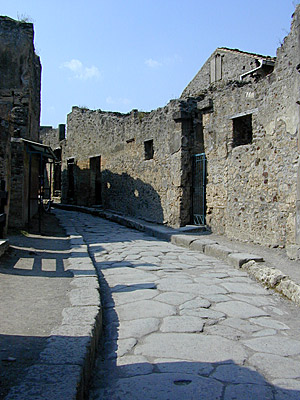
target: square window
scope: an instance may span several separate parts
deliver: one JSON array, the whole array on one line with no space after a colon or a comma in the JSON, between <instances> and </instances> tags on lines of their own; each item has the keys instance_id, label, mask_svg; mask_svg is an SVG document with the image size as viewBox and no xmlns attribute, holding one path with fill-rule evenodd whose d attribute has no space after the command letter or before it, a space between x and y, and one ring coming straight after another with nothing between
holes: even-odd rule
<instances>
[{"instance_id":1,"label":"square window","mask_svg":"<svg viewBox=\"0 0 300 400\"><path fill-rule=\"evenodd\" d=\"M153 159L154 152L153 145L153 140L148 140L144 142L144 146L145 160L148 160Z\"/></svg>"},{"instance_id":2,"label":"square window","mask_svg":"<svg viewBox=\"0 0 300 400\"><path fill-rule=\"evenodd\" d=\"M236 146L251 144L252 142L252 114L248 114L240 117L235 118L232 120L233 124L233 147L238 147Z\"/></svg>"}]
</instances>

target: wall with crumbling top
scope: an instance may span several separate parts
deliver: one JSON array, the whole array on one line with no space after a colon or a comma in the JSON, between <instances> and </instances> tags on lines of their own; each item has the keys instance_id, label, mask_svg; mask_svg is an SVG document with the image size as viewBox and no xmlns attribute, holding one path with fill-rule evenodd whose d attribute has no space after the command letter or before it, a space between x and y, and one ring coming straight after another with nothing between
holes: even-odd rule
<instances>
[{"instance_id":1,"label":"wall with crumbling top","mask_svg":"<svg viewBox=\"0 0 300 400\"><path fill-rule=\"evenodd\" d=\"M58 128L54 128L51 126L40 126L39 134L39 138L41 142L45 145L50 146L55 152L55 150L60 148L60 142L66 138L65 125L66 124L60 124L59 123Z\"/></svg>"},{"instance_id":2,"label":"wall with crumbling top","mask_svg":"<svg viewBox=\"0 0 300 400\"><path fill-rule=\"evenodd\" d=\"M207 158L206 195L206 223L213 232L243 241L250 241L270 246L287 247L294 258L300 256L300 194L299 152L299 83L300 58L299 23L300 5L295 12L290 32L277 52L277 59L233 49L220 48L215 51L184 91L180 99L172 101L165 107L146 113L133 110L130 114L96 111L75 107L68 116L67 138L60 143L62 150L62 201L84 205L102 204L107 208L155 222L163 223L173 226L180 226L190 223L192 214L193 176L192 159L196 153L205 153ZM101 187L101 200L99 196L99 183Z\"/></svg>"},{"instance_id":3,"label":"wall with crumbling top","mask_svg":"<svg viewBox=\"0 0 300 400\"><path fill-rule=\"evenodd\" d=\"M10 115L11 121L14 125L14 137L20 137L38 142L39 123L40 117L40 99L41 67L39 57L35 54L33 42L34 35L33 24L16 21L6 17L0 17L0 95L1 103L7 103L11 105Z\"/></svg>"},{"instance_id":4,"label":"wall with crumbling top","mask_svg":"<svg viewBox=\"0 0 300 400\"><path fill-rule=\"evenodd\" d=\"M295 13L290 34L285 39L283 44L278 50L274 71L264 76L248 75L245 80L225 80L208 87L204 93L204 99L198 103L201 110L201 102L211 102L211 108L201 112L203 129L204 147L207 159L207 186L206 190L207 212L207 223L213 232L227 235L228 237L244 241L250 241L271 246L289 246L295 243L295 229L298 161L297 141L299 106L295 103L299 97L299 75L297 71L299 56L297 49L299 26L297 22L299 6ZM249 143L236 145L234 141L234 119L251 114L252 122L252 139ZM194 93L202 88L193 86Z\"/></svg>"},{"instance_id":5,"label":"wall with crumbling top","mask_svg":"<svg viewBox=\"0 0 300 400\"><path fill-rule=\"evenodd\" d=\"M129 114L122 114L110 112L95 111L74 107L67 120L67 139L62 150L63 190L62 197L63 201L72 201L78 204L95 204L95 197L91 159L100 156L101 160L101 182L102 202L107 208L155 222L164 223L175 226L181 225L180 216L180 204L183 190L181 176L181 146L182 142L181 123L174 122L173 115L178 109L178 102L172 100L167 106L148 113L141 112L134 110ZM74 193L70 193L69 187L70 177L68 170L68 162L74 158L74 166L70 167L74 172L74 180L75 188Z\"/></svg>"},{"instance_id":6,"label":"wall with crumbling top","mask_svg":"<svg viewBox=\"0 0 300 400\"><path fill-rule=\"evenodd\" d=\"M1 164L6 166L6 170L1 167L1 179L5 182L5 186L9 193L10 204L9 209L9 225L13 227L23 226L27 218L27 208L29 191L28 184L28 158L26 154L22 138L37 142L39 137L40 102L41 68L39 57L35 54L33 42L34 33L32 24L20 22L7 17L0 17L0 119L2 131L1 135L0 158L3 153ZM33 171L37 169L34 165Z\"/></svg>"}]
</instances>

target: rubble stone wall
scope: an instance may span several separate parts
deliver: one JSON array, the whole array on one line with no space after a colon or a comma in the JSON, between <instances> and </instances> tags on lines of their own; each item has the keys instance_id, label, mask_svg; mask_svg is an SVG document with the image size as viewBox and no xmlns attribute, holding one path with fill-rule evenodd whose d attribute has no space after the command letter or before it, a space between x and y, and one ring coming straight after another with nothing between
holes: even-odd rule
<instances>
[{"instance_id":1,"label":"rubble stone wall","mask_svg":"<svg viewBox=\"0 0 300 400\"><path fill-rule=\"evenodd\" d=\"M274 58L255 54L248 53L238 50L223 48L218 48L211 55L196 75L183 91L181 98L196 97L200 95L212 86L217 85L222 81L222 83L239 80L242 75L258 67L260 59L274 60ZM215 60L219 60L221 73L216 71ZM215 80L212 76L213 68L215 71ZM218 61L216 61L217 65Z\"/></svg>"},{"instance_id":2,"label":"rubble stone wall","mask_svg":"<svg viewBox=\"0 0 300 400\"><path fill-rule=\"evenodd\" d=\"M32 24L16 21L6 17L0 17L0 116L3 131L0 141L7 140L6 147L10 162L6 172L6 186L9 191L10 204L9 209L9 226L14 227L24 226L27 217L26 213L29 192L26 159L25 149L21 139L27 139L33 141L39 141L40 100L41 68L39 57L35 54L33 41L34 33ZM37 171L33 169L33 179L38 179ZM37 197L37 192L31 195Z\"/></svg>"},{"instance_id":3,"label":"rubble stone wall","mask_svg":"<svg viewBox=\"0 0 300 400\"><path fill-rule=\"evenodd\" d=\"M298 117L298 107L296 103L299 93L299 78L296 67L299 63L298 53L294 51L299 27L294 20L291 31L277 52L277 59L274 72L257 82L253 78L243 82L232 82L210 88L206 95L211 98L213 105L211 112L203 114L204 147L207 158L208 173L207 180L207 222L214 233L225 233L228 237L246 241L251 241L271 246L288 246L295 242L295 230L298 156L297 147ZM233 138L233 118L245 114L252 114L252 143L234 147Z\"/></svg>"},{"instance_id":4,"label":"rubble stone wall","mask_svg":"<svg viewBox=\"0 0 300 400\"><path fill-rule=\"evenodd\" d=\"M59 128L54 128L51 126L42 126L40 127L39 136L40 141L45 145L49 146L54 150L58 149L62 146L60 146L60 142L65 139L65 124L61 124L57 127Z\"/></svg>"},{"instance_id":5,"label":"rubble stone wall","mask_svg":"<svg viewBox=\"0 0 300 400\"><path fill-rule=\"evenodd\" d=\"M177 101L171 101L167 106L148 113L141 112L134 110L128 115L110 112L95 111L74 107L67 120L67 139L63 148L62 160L63 178L63 201L68 199L68 160L75 158L75 195L74 202L87 205L94 204L93 184L91 180L91 158L101 156L102 192L102 201L107 208L155 222L171 224L169 225L180 225L181 174L181 123L174 122L173 115L178 107ZM153 144L153 155L145 154L147 143L151 148L151 140Z\"/></svg>"}]
</instances>

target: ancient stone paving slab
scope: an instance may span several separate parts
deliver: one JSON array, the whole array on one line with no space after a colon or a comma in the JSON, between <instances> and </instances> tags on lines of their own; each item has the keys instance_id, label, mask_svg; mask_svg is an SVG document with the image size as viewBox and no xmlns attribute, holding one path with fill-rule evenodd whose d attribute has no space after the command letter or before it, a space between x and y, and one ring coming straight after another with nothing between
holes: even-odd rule
<instances>
[{"instance_id":1,"label":"ancient stone paving slab","mask_svg":"<svg viewBox=\"0 0 300 400\"><path fill-rule=\"evenodd\" d=\"M300 399L300 308L259 285L245 273L217 259L161 241L108 221L86 214L74 213L78 231L83 237L98 273L101 286L101 295L104 308L104 327L103 346L98 358L90 391L90 400L145 399L211 399L230 400L255 399L290 400Z\"/></svg>"}]
</instances>

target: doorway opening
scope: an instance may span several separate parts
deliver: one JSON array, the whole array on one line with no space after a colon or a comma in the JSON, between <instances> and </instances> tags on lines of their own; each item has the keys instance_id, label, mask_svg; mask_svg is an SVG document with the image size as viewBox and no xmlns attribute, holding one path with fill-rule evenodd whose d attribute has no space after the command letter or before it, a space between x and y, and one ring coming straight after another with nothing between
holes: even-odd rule
<instances>
[{"instance_id":1,"label":"doorway opening","mask_svg":"<svg viewBox=\"0 0 300 400\"><path fill-rule=\"evenodd\" d=\"M90 166L91 188L93 192L94 190L94 204L97 205L101 205L102 203L102 194L101 173L101 156L90 157Z\"/></svg>"}]
</instances>

